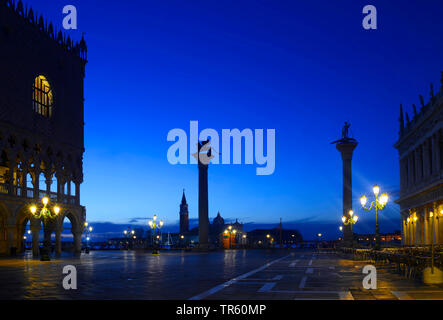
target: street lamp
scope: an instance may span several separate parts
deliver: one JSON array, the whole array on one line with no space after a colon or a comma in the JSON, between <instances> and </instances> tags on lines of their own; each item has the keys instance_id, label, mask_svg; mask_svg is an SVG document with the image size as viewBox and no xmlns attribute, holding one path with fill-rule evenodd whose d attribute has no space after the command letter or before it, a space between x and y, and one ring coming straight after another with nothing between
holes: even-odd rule
<instances>
[{"instance_id":1,"label":"street lamp","mask_svg":"<svg viewBox=\"0 0 443 320\"><path fill-rule=\"evenodd\" d=\"M57 205L53 205L52 210L49 206L50 199L47 197L42 197L42 206L35 205L31 205L29 209L31 213L35 219L43 219L44 226L51 220L56 219L61 210ZM47 235L45 234L44 244L41 253L41 261L50 261L49 252L50 254L51 239L50 234Z\"/></svg>"},{"instance_id":2,"label":"street lamp","mask_svg":"<svg viewBox=\"0 0 443 320\"><path fill-rule=\"evenodd\" d=\"M319 233L317 234L318 240L317 249L319 250L320 249L320 245L322 234L323 233Z\"/></svg>"},{"instance_id":3,"label":"street lamp","mask_svg":"<svg viewBox=\"0 0 443 320\"><path fill-rule=\"evenodd\" d=\"M366 196L363 195L360 199L361 204L363 209L367 211L371 211L374 208L376 212L376 241L375 250L380 250L381 246L380 244L379 221L378 216L379 211L380 211L384 210L388 201L388 195L384 192L379 198L380 189L378 185L373 186L373 192L375 196L375 201L372 201L370 207L366 207L367 200Z\"/></svg>"},{"instance_id":4,"label":"street lamp","mask_svg":"<svg viewBox=\"0 0 443 320\"><path fill-rule=\"evenodd\" d=\"M90 248L89 249L90 234L93 230L93 227L88 224L90 223L86 222L84 224L85 228L86 244L85 253L88 254L89 254Z\"/></svg>"},{"instance_id":5,"label":"street lamp","mask_svg":"<svg viewBox=\"0 0 443 320\"><path fill-rule=\"evenodd\" d=\"M154 215L152 220L148 220L148 224L150 227L150 228L154 230L154 237L155 239L153 245L153 254L159 254L159 251L156 245L157 241L160 237L161 236L156 235L157 231L157 229L161 229L164 223L161 219L157 224L157 217L158 216Z\"/></svg>"},{"instance_id":6,"label":"street lamp","mask_svg":"<svg viewBox=\"0 0 443 320\"><path fill-rule=\"evenodd\" d=\"M353 214L355 213L351 210L349 212L349 218L345 216L342 217L342 221L345 226L348 225L350 225L351 230L352 240L351 246L353 246L354 238L353 229L353 225L357 223L358 219L358 216ZM342 231L342 226L341 229Z\"/></svg>"}]
</instances>

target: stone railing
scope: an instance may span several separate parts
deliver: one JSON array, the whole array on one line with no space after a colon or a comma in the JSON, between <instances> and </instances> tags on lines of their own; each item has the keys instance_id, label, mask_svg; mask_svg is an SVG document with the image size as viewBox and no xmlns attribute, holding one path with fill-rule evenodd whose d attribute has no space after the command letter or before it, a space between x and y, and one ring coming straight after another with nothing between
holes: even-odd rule
<instances>
[{"instance_id":1,"label":"stone railing","mask_svg":"<svg viewBox=\"0 0 443 320\"><path fill-rule=\"evenodd\" d=\"M3 194L11 196L25 198L30 199L34 199L34 188L24 188L20 186L13 186L11 195L9 188L9 184L0 183L0 194ZM49 196L45 190L39 190L39 199L41 199L48 196L52 202L57 202L74 205L76 204L76 196L61 195L59 200L59 195L55 192L50 192Z\"/></svg>"}]
</instances>

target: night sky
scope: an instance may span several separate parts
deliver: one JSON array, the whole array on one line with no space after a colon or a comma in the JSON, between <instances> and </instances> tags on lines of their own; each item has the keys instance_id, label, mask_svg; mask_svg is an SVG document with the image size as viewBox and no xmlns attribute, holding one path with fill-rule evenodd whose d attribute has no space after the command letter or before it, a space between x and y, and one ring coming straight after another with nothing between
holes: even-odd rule
<instances>
[{"instance_id":1,"label":"night sky","mask_svg":"<svg viewBox=\"0 0 443 320\"><path fill-rule=\"evenodd\" d=\"M413 103L419 105L419 93L428 99L430 81L439 89L442 66L443 1L229 1L104 1L25 0L60 28L63 19L62 7L72 3L78 10L78 30L65 33L78 40L84 31L88 47L88 61L85 82L85 133L84 182L81 193L90 223L107 222L118 224L146 224L146 219L155 214L164 219L171 231L176 231L182 190L186 189L191 219L198 216L197 169L195 165L170 165L167 160L167 150L173 144L166 139L169 129L180 128L189 133L189 121L198 120L200 129L213 128L221 134L221 129L276 129L276 165L274 175L256 176L256 165L214 165L209 167L209 207L211 220L219 211L227 221L238 219L252 229L256 224L274 226L282 217L285 228L298 228L308 240L320 231L328 238L338 238L341 213L341 158L331 141L338 140L344 121L351 121L351 133L359 142L353 162L355 209L359 208L358 199L365 192L369 197L373 184L377 184L392 197L381 221L381 232L400 230L399 207L391 201L398 198L399 184L398 154L393 145L398 137L399 104L411 114ZM362 8L368 4L376 5L378 13L378 29L367 31L362 28ZM355 210L360 217L355 232L374 232L374 214Z\"/></svg>"}]
</instances>

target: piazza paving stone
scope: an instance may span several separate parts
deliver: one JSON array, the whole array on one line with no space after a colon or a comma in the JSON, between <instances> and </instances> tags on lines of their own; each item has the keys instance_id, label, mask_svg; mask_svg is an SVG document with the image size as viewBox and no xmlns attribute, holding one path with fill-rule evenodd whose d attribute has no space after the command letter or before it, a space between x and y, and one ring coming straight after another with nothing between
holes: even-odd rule
<instances>
[{"instance_id":1,"label":"piazza paving stone","mask_svg":"<svg viewBox=\"0 0 443 320\"><path fill-rule=\"evenodd\" d=\"M362 286L363 275L362 268L372 262L366 261L354 261L333 253L323 254L308 251L268 250L230 250L207 253L171 251L166 251L157 256L152 255L150 251L94 251L87 255L83 254L79 257L66 256L47 262L32 259L29 255L16 258L0 258L0 299L148 299L179 299L266 300L270 299L287 300L379 300L443 299L443 286L430 286L421 284L419 280L411 280L394 273L394 269L388 265L377 265L378 285L377 290L365 290ZM61 284L65 275L61 272L66 265L73 265L77 268L78 290L65 290Z\"/></svg>"}]
</instances>

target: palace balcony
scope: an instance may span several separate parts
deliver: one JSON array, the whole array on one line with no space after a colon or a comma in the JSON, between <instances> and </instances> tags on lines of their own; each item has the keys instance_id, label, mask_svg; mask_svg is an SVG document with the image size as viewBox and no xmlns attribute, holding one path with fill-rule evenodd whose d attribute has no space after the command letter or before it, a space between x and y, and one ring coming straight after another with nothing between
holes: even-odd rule
<instances>
[{"instance_id":1,"label":"palace balcony","mask_svg":"<svg viewBox=\"0 0 443 320\"><path fill-rule=\"evenodd\" d=\"M41 199L44 197L49 197L52 202L62 203L66 204L75 205L80 205L79 197L76 196L53 192L48 192L44 190L39 190L37 195L34 188L31 188L14 185L12 187L6 183L0 183L0 195L7 195L13 197L28 199Z\"/></svg>"}]
</instances>

